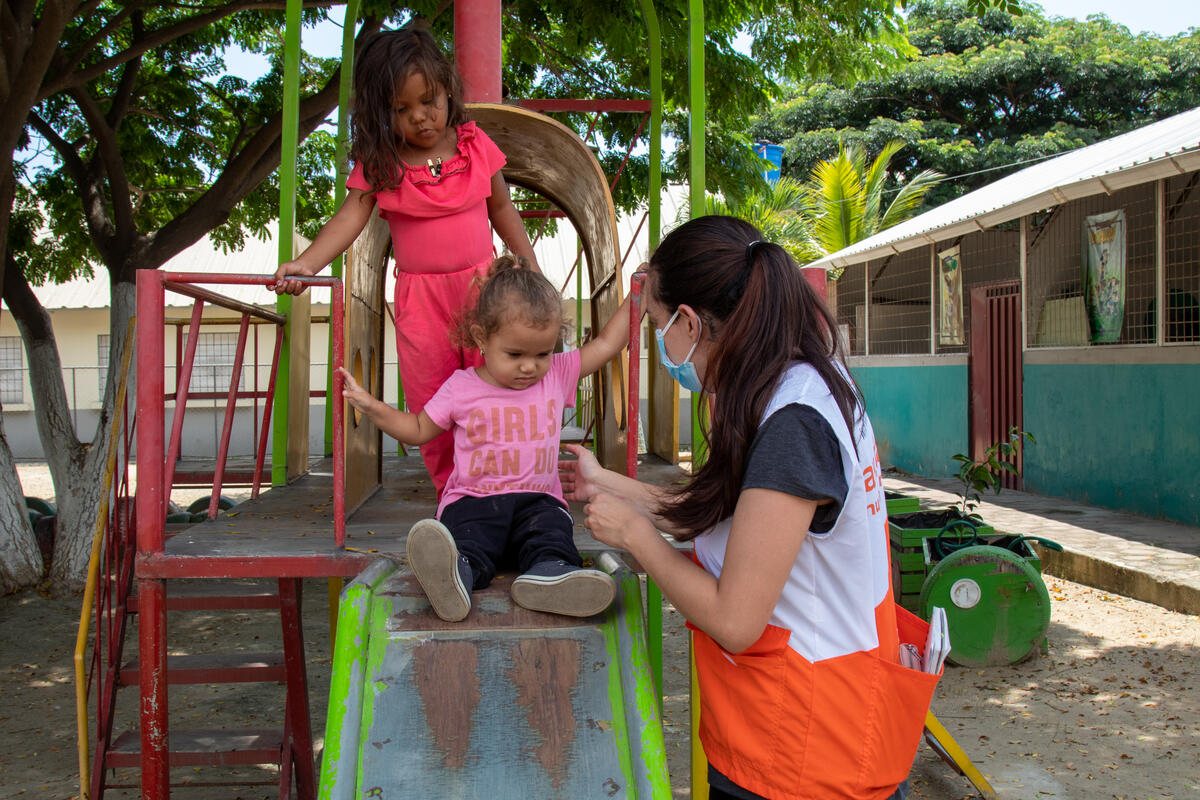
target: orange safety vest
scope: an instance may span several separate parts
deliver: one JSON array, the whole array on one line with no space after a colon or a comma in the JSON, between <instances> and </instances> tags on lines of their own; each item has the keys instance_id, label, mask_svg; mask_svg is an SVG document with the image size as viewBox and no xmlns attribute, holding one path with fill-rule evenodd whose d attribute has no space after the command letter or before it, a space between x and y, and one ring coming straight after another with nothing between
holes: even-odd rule
<instances>
[{"instance_id":1,"label":"orange safety vest","mask_svg":"<svg viewBox=\"0 0 1200 800\"><path fill-rule=\"evenodd\" d=\"M902 640L923 651L929 625L893 603L885 503L873 433L865 413L856 425L853 438L823 380L810 365L797 362L786 372L763 420L785 405L796 402L813 407L829 421L839 439L849 492L836 524L826 533L809 532L763 636L743 653L731 654L695 627L694 650L700 685L700 737L707 757L714 767L739 786L773 800L880 800L888 797L909 774L938 676L900 666L898 652ZM728 520L695 539L695 559L709 572L719 577L731 526Z\"/></svg>"}]
</instances>

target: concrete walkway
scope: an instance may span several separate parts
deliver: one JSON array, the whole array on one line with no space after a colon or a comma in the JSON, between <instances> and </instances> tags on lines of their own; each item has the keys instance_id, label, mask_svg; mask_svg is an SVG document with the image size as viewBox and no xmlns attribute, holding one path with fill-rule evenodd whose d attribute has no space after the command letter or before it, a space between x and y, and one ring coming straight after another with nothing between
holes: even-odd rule
<instances>
[{"instance_id":1,"label":"concrete walkway","mask_svg":"<svg viewBox=\"0 0 1200 800\"><path fill-rule=\"evenodd\" d=\"M1061 553L1039 547L1044 572L1071 581L1188 614L1200 615L1200 528L1084 505L1073 501L1005 489L998 495L986 494L978 513L999 532L1045 537L1059 543L1065 550ZM885 489L919 497L923 509L943 508L957 502L959 483L956 479L934 479L907 475L884 477Z\"/></svg>"}]
</instances>

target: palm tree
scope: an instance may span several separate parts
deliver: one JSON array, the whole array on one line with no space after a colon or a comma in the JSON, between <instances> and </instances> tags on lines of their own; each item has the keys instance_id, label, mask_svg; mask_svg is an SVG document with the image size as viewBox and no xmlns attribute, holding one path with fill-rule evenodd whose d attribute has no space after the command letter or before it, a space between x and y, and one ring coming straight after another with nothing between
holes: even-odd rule
<instances>
[{"instance_id":1,"label":"palm tree","mask_svg":"<svg viewBox=\"0 0 1200 800\"><path fill-rule=\"evenodd\" d=\"M804 184L792 178L782 177L753 190L739 203L717 195L707 195L705 199L705 213L735 216L752 224L762 232L767 240L780 244L802 265L820 257L822 253L812 237L811 228L812 217L808 208L808 190Z\"/></svg>"},{"instance_id":2,"label":"palm tree","mask_svg":"<svg viewBox=\"0 0 1200 800\"><path fill-rule=\"evenodd\" d=\"M883 209L887 193L888 166L892 158L905 144L894 139L886 145L868 166L864 149L860 144L840 145L838 154L832 159L818 162L805 186L805 203L811 218L811 236L820 256L835 252L873 235L913 216L920 207L927 191L944 177L934 170L924 170L900 186L891 202Z\"/></svg>"},{"instance_id":3,"label":"palm tree","mask_svg":"<svg viewBox=\"0 0 1200 800\"><path fill-rule=\"evenodd\" d=\"M705 213L735 216L754 224L766 237L787 249L800 265L804 265L857 242L913 216L922 204L924 196L944 175L935 171L924 170L895 190L887 188L890 160L905 144L893 139L868 165L864 148L858 144L840 145L838 154L832 159L819 162L806 182L784 177L775 182L753 190L739 203L713 194L705 198ZM885 197L895 191L895 196L884 209ZM837 278L837 269L831 271L831 277Z\"/></svg>"}]
</instances>

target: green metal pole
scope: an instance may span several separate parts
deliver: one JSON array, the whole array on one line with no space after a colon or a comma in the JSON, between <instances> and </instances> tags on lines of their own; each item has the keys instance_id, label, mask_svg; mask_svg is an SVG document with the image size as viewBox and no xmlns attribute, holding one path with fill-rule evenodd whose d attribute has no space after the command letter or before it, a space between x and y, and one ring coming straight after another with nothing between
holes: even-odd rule
<instances>
[{"instance_id":1,"label":"green metal pole","mask_svg":"<svg viewBox=\"0 0 1200 800\"><path fill-rule=\"evenodd\" d=\"M656 248L660 238L661 224L661 167L662 79L661 37L658 19L652 0L642 0L642 10L646 25L649 50L650 95L651 111L649 131L649 169L648 202L649 247L651 252Z\"/></svg>"},{"instance_id":2,"label":"green metal pole","mask_svg":"<svg viewBox=\"0 0 1200 800\"><path fill-rule=\"evenodd\" d=\"M653 252L659 243L661 227L661 133L662 99L661 32L653 0L642 0L641 5L646 28L649 53L650 101L651 106L649 132L648 229L649 252ZM650 665L658 692L658 700L661 708L664 688L662 643L663 639L662 592L654 581L647 577L647 635ZM651 340L647 352L654 354L654 345Z\"/></svg>"},{"instance_id":3,"label":"green metal pole","mask_svg":"<svg viewBox=\"0 0 1200 800\"><path fill-rule=\"evenodd\" d=\"M690 102L689 127L690 160L689 181L689 210L692 218L703 215L706 183L705 172L705 135L706 113L704 50L705 38L703 0L689 0L689 80ZM707 455L703 440L701 425L701 414L705 412L700 403L700 394L694 393L691 399L691 412L693 470L700 467L705 461Z\"/></svg>"},{"instance_id":4,"label":"green metal pole","mask_svg":"<svg viewBox=\"0 0 1200 800\"><path fill-rule=\"evenodd\" d=\"M291 260L293 255L295 221L296 159L298 143L299 71L302 0L287 0L284 59L285 61L282 112L278 253L279 264ZM291 296L281 295L277 301L277 310L290 318L284 329L284 340L276 380L277 388L273 411L273 442L271 478L273 486L285 485L287 474L287 439L289 412L290 363L289 354L290 339L295 333L290 320Z\"/></svg>"},{"instance_id":5,"label":"green metal pole","mask_svg":"<svg viewBox=\"0 0 1200 800\"><path fill-rule=\"evenodd\" d=\"M339 105L336 140L336 154L334 195L335 207L340 207L346 196L345 184L348 176L349 128L349 110L353 80L355 29L361 0L350 0L346 6L343 27L341 71L339 81ZM334 400L332 396L332 324L329 324L330 337L327 349L327 387L324 436L324 454L331 457L333 446L332 413ZM331 263L331 274L335 277L341 277L343 273L344 256L340 255Z\"/></svg>"}]
</instances>

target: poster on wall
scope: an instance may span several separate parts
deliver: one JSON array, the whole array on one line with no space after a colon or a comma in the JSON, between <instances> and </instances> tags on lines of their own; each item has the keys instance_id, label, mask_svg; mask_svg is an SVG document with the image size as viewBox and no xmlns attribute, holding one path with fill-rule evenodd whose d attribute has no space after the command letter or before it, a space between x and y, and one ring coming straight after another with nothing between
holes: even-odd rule
<instances>
[{"instance_id":1,"label":"poster on wall","mask_svg":"<svg viewBox=\"0 0 1200 800\"><path fill-rule=\"evenodd\" d=\"M1124 311L1126 246L1124 210L1089 216L1084 219L1083 234L1083 286L1091 343L1112 343L1120 340Z\"/></svg>"},{"instance_id":2,"label":"poster on wall","mask_svg":"<svg viewBox=\"0 0 1200 800\"><path fill-rule=\"evenodd\" d=\"M957 245L938 253L939 295L938 341L940 345L965 345L962 284L962 271L960 259L960 249Z\"/></svg>"}]
</instances>

